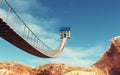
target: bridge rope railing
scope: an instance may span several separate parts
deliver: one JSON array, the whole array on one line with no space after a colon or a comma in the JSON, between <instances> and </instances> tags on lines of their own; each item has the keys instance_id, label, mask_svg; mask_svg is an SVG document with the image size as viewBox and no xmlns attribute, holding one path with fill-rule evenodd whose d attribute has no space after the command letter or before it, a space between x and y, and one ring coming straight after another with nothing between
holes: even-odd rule
<instances>
[{"instance_id":1,"label":"bridge rope railing","mask_svg":"<svg viewBox=\"0 0 120 75\"><path fill-rule=\"evenodd\" d=\"M50 55L51 56L55 54L56 51L57 53L57 50L55 50L49 47L38 38L27 25L22 19L16 12L8 2L7 0L0 0L0 11L3 11L5 13L0 14L0 18L1 16L5 22L9 24L7 25L10 25L11 28L16 31L19 35L20 36L27 42L32 46L38 50L40 50L40 52L47 54L49 56Z\"/></svg>"}]
</instances>

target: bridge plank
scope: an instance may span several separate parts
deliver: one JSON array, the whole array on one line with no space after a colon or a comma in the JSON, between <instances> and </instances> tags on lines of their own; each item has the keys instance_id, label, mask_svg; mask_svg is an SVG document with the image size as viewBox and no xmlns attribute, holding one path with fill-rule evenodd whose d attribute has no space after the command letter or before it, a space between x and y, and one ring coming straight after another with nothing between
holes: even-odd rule
<instances>
[{"instance_id":1,"label":"bridge plank","mask_svg":"<svg viewBox=\"0 0 120 75\"><path fill-rule=\"evenodd\" d=\"M12 44L25 51L33 55L45 58L49 58L51 56L48 56L42 53L38 50L36 49L25 40L11 28L10 27L10 26L6 24L8 23L5 23L0 17L0 37L1 37L6 40Z\"/></svg>"}]
</instances>

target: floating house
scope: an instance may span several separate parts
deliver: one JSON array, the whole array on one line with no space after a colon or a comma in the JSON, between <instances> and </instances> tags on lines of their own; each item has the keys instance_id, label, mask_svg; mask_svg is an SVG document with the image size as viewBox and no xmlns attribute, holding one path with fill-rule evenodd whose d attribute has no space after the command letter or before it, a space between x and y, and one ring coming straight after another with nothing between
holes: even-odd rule
<instances>
[{"instance_id":1,"label":"floating house","mask_svg":"<svg viewBox=\"0 0 120 75\"><path fill-rule=\"evenodd\" d=\"M70 27L60 27L60 37L61 39L66 38L70 39L70 29L71 31Z\"/></svg>"}]
</instances>

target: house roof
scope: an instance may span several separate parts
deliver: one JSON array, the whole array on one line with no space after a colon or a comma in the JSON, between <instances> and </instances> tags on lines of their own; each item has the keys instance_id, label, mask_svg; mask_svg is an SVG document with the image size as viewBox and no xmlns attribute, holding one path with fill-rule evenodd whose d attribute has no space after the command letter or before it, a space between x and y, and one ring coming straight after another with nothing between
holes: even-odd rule
<instances>
[{"instance_id":1,"label":"house roof","mask_svg":"<svg viewBox=\"0 0 120 75\"><path fill-rule=\"evenodd\" d=\"M70 31L71 30L70 27L60 27L60 31Z\"/></svg>"}]
</instances>

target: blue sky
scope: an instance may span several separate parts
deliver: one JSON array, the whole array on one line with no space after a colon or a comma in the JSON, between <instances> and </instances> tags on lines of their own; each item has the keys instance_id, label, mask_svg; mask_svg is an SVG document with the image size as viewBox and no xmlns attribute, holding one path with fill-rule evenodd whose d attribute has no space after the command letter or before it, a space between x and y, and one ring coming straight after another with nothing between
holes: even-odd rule
<instances>
[{"instance_id":1,"label":"blue sky","mask_svg":"<svg viewBox=\"0 0 120 75\"><path fill-rule=\"evenodd\" d=\"M120 2L119 0L29 0L12 0L14 1L8 0L13 7L20 15L26 23L39 38L49 46L53 48L57 48L61 40L60 41L59 34L59 27L67 26L71 27L71 39L68 40L65 48L62 54L58 58L54 58L46 59L37 57L27 53L16 47L4 40L5 39L0 38L0 60L1 62L8 61L14 61L25 64L35 67L36 66L45 64L50 63L65 63L70 65L83 66L89 66L96 62L103 54L109 47L111 39L116 36L119 36L120 32L119 30L120 26L120 4L119 6ZM0 9L0 13L4 14L5 13L1 10Z\"/></svg>"}]
</instances>

